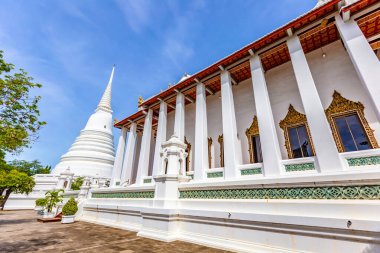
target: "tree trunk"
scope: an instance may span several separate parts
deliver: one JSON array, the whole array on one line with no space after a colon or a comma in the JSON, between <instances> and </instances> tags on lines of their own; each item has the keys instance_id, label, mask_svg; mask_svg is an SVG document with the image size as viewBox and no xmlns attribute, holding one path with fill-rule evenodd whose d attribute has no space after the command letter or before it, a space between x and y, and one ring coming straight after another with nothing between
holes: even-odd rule
<instances>
[{"instance_id":1,"label":"tree trunk","mask_svg":"<svg viewBox=\"0 0 380 253\"><path fill-rule=\"evenodd\" d=\"M6 193L3 199L2 200L0 207L0 210L4 210L4 208L5 204L9 197L12 191L8 189L7 188Z\"/></svg>"}]
</instances>

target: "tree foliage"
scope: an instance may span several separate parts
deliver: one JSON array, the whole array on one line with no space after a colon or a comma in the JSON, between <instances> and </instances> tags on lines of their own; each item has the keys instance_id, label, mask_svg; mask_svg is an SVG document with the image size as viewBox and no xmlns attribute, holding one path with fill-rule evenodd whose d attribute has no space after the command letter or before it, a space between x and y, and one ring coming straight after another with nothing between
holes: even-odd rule
<instances>
[{"instance_id":1,"label":"tree foliage","mask_svg":"<svg viewBox=\"0 0 380 253\"><path fill-rule=\"evenodd\" d=\"M33 78L27 75L29 74L22 69L14 71L15 68L13 64L6 62L3 58L3 51L0 51L0 150L4 152L17 152L21 151L23 147L29 147L30 144L37 139L38 135L37 134L41 127L47 123L39 120L40 112L38 108L38 104L41 98L40 96L35 96L30 94L33 88L41 88L41 84L33 82Z\"/></svg>"},{"instance_id":2,"label":"tree foliage","mask_svg":"<svg viewBox=\"0 0 380 253\"><path fill-rule=\"evenodd\" d=\"M80 190L80 188L83 184L83 177L79 177L77 178L73 181L71 186L71 190Z\"/></svg>"},{"instance_id":3,"label":"tree foliage","mask_svg":"<svg viewBox=\"0 0 380 253\"><path fill-rule=\"evenodd\" d=\"M46 192L45 197L47 201L46 207L48 212L51 212L54 207L59 203L62 202L62 198L61 191L63 194L64 190L60 189L61 190L54 190L48 191Z\"/></svg>"},{"instance_id":4,"label":"tree foliage","mask_svg":"<svg viewBox=\"0 0 380 253\"><path fill-rule=\"evenodd\" d=\"M11 193L17 193L28 194L32 191L35 184L34 179L26 174L27 173L20 172L16 170L12 170L9 172L3 171L5 170L0 170L0 195L3 195L4 191L5 193L4 197L0 200L0 209L4 208L5 204L9 197Z\"/></svg>"},{"instance_id":5,"label":"tree foliage","mask_svg":"<svg viewBox=\"0 0 380 253\"><path fill-rule=\"evenodd\" d=\"M49 174L51 169L51 166L45 166L45 167L39 162L41 161L35 160L31 161L31 162L23 160L14 160L8 163L8 164L10 168L12 168L16 169L21 172L23 172L29 175L30 176L32 176L36 174Z\"/></svg>"}]
</instances>

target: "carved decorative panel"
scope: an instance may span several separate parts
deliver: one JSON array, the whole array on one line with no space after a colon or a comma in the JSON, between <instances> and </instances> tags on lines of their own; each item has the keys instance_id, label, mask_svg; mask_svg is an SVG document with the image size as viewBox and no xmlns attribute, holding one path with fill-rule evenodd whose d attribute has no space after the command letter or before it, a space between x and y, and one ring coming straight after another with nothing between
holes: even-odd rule
<instances>
[{"instance_id":1,"label":"carved decorative panel","mask_svg":"<svg viewBox=\"0 0 380 253\"><path fill-rule=\"evenodd\" d=\"M258 135L259 135L259 130L257 116L254 116L252 123L250 127L246 129L245 133L247 137L248 141L249 151L250 163L254 163L255 159L254 153L254 147L252 141L252 137Z\"/></svg>"},{"instance_id":2,"label":"carved decorative panel","mask_svg":"<svg viewBox=\"0 0 380 253\"><path fill-rule=\"evenodd\" d=\"M219 135L218 140L220 147L220 167L224 167L224 147L223 134L221 135Z\"/></svg>"}]
</instances>

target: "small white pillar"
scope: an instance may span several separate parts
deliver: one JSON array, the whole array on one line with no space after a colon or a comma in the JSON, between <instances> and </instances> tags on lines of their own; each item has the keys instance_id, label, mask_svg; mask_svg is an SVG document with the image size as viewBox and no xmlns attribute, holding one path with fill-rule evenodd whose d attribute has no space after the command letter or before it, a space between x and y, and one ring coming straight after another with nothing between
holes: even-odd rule
<instances>
[{"instance_id":1,"label":"small white pillar","mask_svg":"<svg viewBox=\"0 0 380 253\"><path fill-rule=\"evenodd\" d=\"M330 126L328 122L317 90L308 64L298 36L292 36L287 40L287 44L291 58L291 60L301 98L307 119L318 162L321 172L327 172L341 170L344 168L338 152L332 133Z\"/></svg>"},{"instance_id":2,"label":"small white pillar","mask_svg":"<svg viewBox=\"0 0 380 253\"><path fill-rule=\"evenodd\" d=\"M141 145L139 160L137 171L136 182L136 184L143 184L143 181L144 177L148 176L149 163L150 153L151 138L152 132L152 125L153 113L152 109L149 109L145 118L144 128Z\"/></svg>"},{"instance_id":3,"label":"small white pillar","mask_svg":"<svg viewBox=\"0 0 380 253\"><path fill-rule=\"evenodd\" d=\"M281 162L282 158L277 134L268 92L264 73L261 61L259 56L256 55L250 59L250 64L254 97L256 111L258 120L261 148L263 159L263 175L268 176L279 175L281 171Z\"/></svg>"},{"instance_id":4,"label":"small white pillar","mask_svg":"<svg viewBox=\"0 0 380 253\"><path fill-rule=\"evenodd\" d=\"M127 130L124 126L120 131L120 135L117 150L114 164L112 172L111 187L115 186L120 185L122 166L123 168L123 163L125 151L125 144L126 140Z\"/></svg>"},{"instance_id":5,"label":"small white pillar","mask_svg":"<svg viewBox=\"0 0 380 253\"><path fill-rule=\"evenodd\" d=\"M343 42L354 66L358 75L370 98L378 119L379 121L380 119L380 62L355 20L352 19L345 22L342 19L338 13L335 17L337 27Z\"/></svg>"},{"instance_id":6,"label":"small white pillar","mask_svg":"<svg viewBox=\"0 0 380 253\"><path fill-rule=\"evenodd\" d=\"M167 103L163 101L160 102L160 107L158 123L155 147L155 151L153 163L153 170L152 175L153 177L157 175L163 174L162 172L160 152L162 143L166 141L167 120Z\"/></svg>"},{"instance_id":7,"label":"small white pillar","mask_svg":"<svg viewBox=\"0 0 380 253\"><path fill-rule=\"evenodd\" d=\"M195 131L195 143L194 166L194 180L201 180L205 179L205 170L209 169L208 158L208 151L207 128L207 115L206 100L206 96L205 85L202 83L198 83L196 87L196 108Z\"/></svg>"},{"instance_id":8,"label":"small white pillar","mask_svg":"<svg viewBox=\"0 0 380 253\"><path fill-rule=\"evenodd\" d=\"M227 180L227 178L235 178L238 172L237 165L242 163L242 155L239 147L239 143L237 135L237 131L235 111L231 77L229 71L223 71L221 74L221 87L222 109L223 140L224 146L224 176Z\"/></svg>"},{"instance_id":9,"label":"small white pillar","mask_svg":"<svg viewBox=\"0 0 380 253\"><path fill-rule=\"evenodd\" d=\"M135 123L131 123L128 137L126 150L125 154L125 158L123 164L121 178L121 184L131 184L133 169L134 159L136 150L137 132L137 124Z\"/></svg>"},{"instance_id":10,"label":"small white pillar","mask_svg":"<svg viewBox=\"0 0 380 253\"><path fill-rule=\"evenodd\" d=\"M180 92L178 92L176 98L175 120L174 127L174 134L178 137L180 141L184 142L185 132L185 95Z\"/></svg>"}]
</instances>

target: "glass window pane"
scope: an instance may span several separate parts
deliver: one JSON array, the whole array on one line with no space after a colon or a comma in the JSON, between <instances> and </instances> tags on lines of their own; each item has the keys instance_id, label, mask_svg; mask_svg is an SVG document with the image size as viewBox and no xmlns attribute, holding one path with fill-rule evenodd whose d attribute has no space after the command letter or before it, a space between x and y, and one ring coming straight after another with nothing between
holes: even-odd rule
<instances>
[{"instance_id":1,"label":"glass window pane","mask_svg":"<svg viewBox=\"0 0 380 253\"><path fill-rule=\"evenodd\" d=\"M308 134L307 133L305 125L302 125L297 128L298 131L299 141L301 145L302 151L304 157L308 157L313 156L312 148L310 143Z\"/></svg>"},{"instance_id":2,"label":"glass window pane","mask_svg":"<svg viewBox=\"0 0 380 253\"><path fill-rule=\"evenodd\" d=\"M362 150L371 149L371 147L363 128L359 119L357 115L355 114L354 114L346 117L346 119L357 147L359 149L357 150Z\"/></svg>"},{"instance_id":3,"label":"glass window pane","mask_svg":"<svg viewBox=\"0 0 380 253\"><path fill-rule=\"evenodd\" d=\"M288 133L289 131L289 135L291 147L293 155L293 158L298 158L303 157L302 154L301 149L300 147L297 133L296 128L289 128Z\"/></svg>"},{"instance_id":4,"label":"glass window pane","mask_svg":"<svg viewBox=\"0 0 380 253\"><path fill-rule=\"evenodd\" d=\"M252 136L252 141L254 156L254 163L259 163L263 162L261 147L260 139L259 135L255 135L257 136Z\"/></svg>"},{"instance_id":5,"label":"glass window pane","mask_svg":"<svg viewBox=\"0 0 380 253\"><path fill-rule=\"evenodd\" d=\"M357 149L356 147L353 139L345 119L345 117L339 117L341 118L336 118L334 119L343 144L344 146L344 150L347 152L352 151L356 151Z\"/></svg>"}]
</instances>

